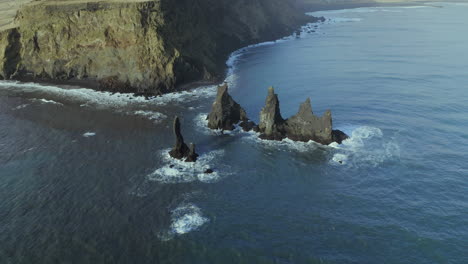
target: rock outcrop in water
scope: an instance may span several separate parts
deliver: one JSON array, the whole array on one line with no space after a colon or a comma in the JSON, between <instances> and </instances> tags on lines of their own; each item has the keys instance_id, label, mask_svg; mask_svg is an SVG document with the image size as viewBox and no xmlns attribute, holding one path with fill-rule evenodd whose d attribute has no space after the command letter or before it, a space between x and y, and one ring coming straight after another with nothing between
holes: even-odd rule
<instances>
[{"instance_id":1,"label":"rock outcrop in water","mask_svg":"<svg viewBox=\"0 0 468 264\"><path fill-rule=\"evenodd\" d=\"M198 155L195 151L195 146L192 142L189 147L185 144L184 139L181 133L181 127L180 122L178 117L175 117L173 125L173 130L176 138L176 142L174 148L169 152L170 156L176 159L184 160L187 162L195 162L197 159Z\"/></svg>"},{"instance_id":2,"label":"rock outcrop in water","mask_svg":"<svg viewBox=\"0 0 468 264\"><path fill-rule=\"evenodd\" d=\"M247 118L246 114L242 107L231 98L227 91L227 84L218 87L218 93L211 112L208 116L209 121L208 126L212 129L222 129L231 130L237 122L246 131L254 130L256 132L260 132L260 138L270 140L283 140L285 137L295 141L300 141L307 142L311 140L326 145L335 142L340 143L349 137L342 131L332 129L332 120L331 111L328 109L322 117L315 116L313 113L310 98L300 105L299 110L297 114L288 119L284 119L281 115L279 99L272 86L269 88L265 104L260 113L260 122L258 126Z\"/></svg>"},{"instance_id":3,"label":"rock outcrop in water","mask_svg":"<svg viewBox=\"0 0 468 264\"><path fill-rule=\"evenodd\" d=\"M298 113L290 118L285 120L281 116L278 96L274 92L274 88L270 86L265 105L260 114L260 122L259 126L261 134L260 137L265 139L280 140L287 138L296 141L301 141L306 142L311 140L322 144L327 145L333 142L337 142L341 144L342 141L347 138L347 135L341 131L332 129L332 120L331 111L328 109L322 117L315 116L313 113L310 98L300 105Z\"/></svg>"},{"instance_id":4,"label":"rock outcrop in water","mask_svg":"<svg viewBox=\"0 0 468 264\"><path fill-rule=\"evenodd\" d=\"M248 120L245 110L236 102L231 97L228 92L228 87L227 83L222 85L218 86L217 95L212 107L211 111L207 118L208 120L208 127L212 129L233 130L235 125L242 121L243 122Z\"/></svg>"},{"instance_id":5,"label":"rock outcrop in water","mask_svg":"<svg viewBox=\"0 0 468 264\"><path fill-rule=\"evenodd\" d=\"M333 142L332 129L332 122L331 111L327 110L323 116L319 117L314 115L312 110L310 98L308 98L305 102L301 104L298 113L287 120L285 128L286 136L291 139L297 141L302 141L306 142L310 140L323 144L329 144Z\"/></svg>"},{"instance_id":6,"label":"rock outcrop in water","mask_svg":"<svg viewBox=\"0 0 468 264\"><path fill-rule=\"evenodd\" d=\"M265 139L276 140L282 140L285 136L285 131L284 129L285 125L285 121L282 117L280 111L278 95L274 93L274 88L270 87L268 90L268 94L266 100L265 105L262 109L260 115L259 130L261 134L261 138Z\"/></svg>"},{"instance_id":7,"label":"rock outcrop in water","mask_svg":"<svg viewBox=\"0 0 468 264\"><path fill-rule=\"evenodd\" d=\"M300 25L317 20L296 9L293 0L196 0L106 0L94 1L90 0L60 1L38 0L26 4L19 9L14 23L8 28L0 27L0 78L11 79L81 81L85 80L90 86L113 92L130 92L147 95L175 91L177 86L198 80L211 81L221 79L225 72L225 59L233 51L247 45L269 40L273 40L292 33Z\"/></svg>"}]
</instances>

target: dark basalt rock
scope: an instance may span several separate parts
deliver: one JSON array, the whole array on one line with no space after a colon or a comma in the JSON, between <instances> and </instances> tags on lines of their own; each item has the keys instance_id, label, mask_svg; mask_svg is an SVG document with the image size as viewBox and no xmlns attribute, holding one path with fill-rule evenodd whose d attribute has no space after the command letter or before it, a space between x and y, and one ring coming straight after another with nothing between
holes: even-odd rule
<instances>
[{"instance_id":1,"label":"dark basalt rock","mask_svg":"<svg viewBox=\"0 0 468 264\"><path fill-rule=\"evenodd\" d=\"M173 128L175 136L176 136L176 143L174 147L169 153L171 157L182 160L185 159L185 161L190 162L195 162L198 156L195 152L195 145L193 144L190 145L190 149L185 143L183 137L181 133L181 128L179 118L176 116L174 120Z\"/></svg>"},{"instance_id":2,"label":"dark basalt rock","mask_svg":"<svg viewBox=\"0 0 468 264\"><path fill-rule=\"evenodd\" d=\"M240 122L247 122L248 120L245 110L236 102L231 97L228 92L228 84L224 84L218 87L217 96L212 106L212 109L210 113L207 118L208 122L208 127L212 129L230 130L234 130L234 125Z\"/></svg>"},{"instance_id":3,"label":"dark basalt rock","mask_svg":"<svg viewBox=\"0 0 468 264\"><path fill-rule=\"evenodd\" d=\"M292 117L287 120L285 128L286 132L286 136L291 139L297 141L302 141L306 142L310 140L323 144L327 145L333 142L332 131L332 119L330 110L327 110L322 117L318 117L314 115L312 109L310 99L309 97L305 102L301 104L298 113Z\"/></svg>"},{"instance_id":4,"label":"dark basalt rock","mask_svg":"<svg viewBox=\"0 0 468 264\"><path fill-rule=\"evenodd\" d=\"M310 140L326 145L336 141L340 144L344 140L349 137L346 134L338 130L332 130L332 120L331 111L328 109L322 117L314 116L311 105L310 98L301 104L297 114L286 120L283 119L280 112L279 104L279 100L272 87L269 87L268 94L265 105L260 114L260 120L259 129L261 133L260 138L274 140L281 140L285 138L288 138L295 141L302 141L306 142Z\"/></svg>"},{"instance_id":5,"label":"dark basalt rock","mask_svg":"<svg viewBox=\"0 0 468 264\"><path fill-rule=\"evenodd\" d=\"M187 157L185 161L188 162L196 162L197 159L199 155L195 152L195 144L191 143L189 147L189 152Z\"/></svg>"},{"instance_id":6,"label":"dark basalt rock","mask_svg":"<svg viewBox=\"0 0 468 264\"><path fill-rule=\"evenodd\" d=\"M215 172L211 169L206 169L204 173L207 174L211 174Z\"/></svg>"},{"instance_id":7,"label":"dark basalt rock","mask_svg":"<svg viewBox=\"0 0 468 264\"><path fill-rule=\"evenodd\" d=\"M274 88L270 86L268 93L265 104L261 111L260 116L259 130L261 133L260 137L263 139L280 140L284 139L285 137L284 125L285 121L282 117L280 112L278 96L274 92Z\"/></svg>"},{"instance_id":8,"label":"dark basalt rock","mask_svg":"<svg viewBox=\"0 0 468 264\"><path fill-rule=\"evenodd\" d=\"M342 131L340 130L334 130L333 129L332 134L333 141L339 143L337 144L342 144L343 141L349 138L349 136Z\"/></svg>"},{"instance_id":9,"label":"dark basalt rock","mask_svg":"<svg viewBox=\"0 0 468 264\"><path fill-rule=\"evenodd\" d=\"M286 138L296 141L300 141L307 142L311 140L326 145L335 142L341 144L348 136L344 132L332 129L332 118L331 111L328 109L322 117L317 116L313 114L310 97L300 105L298 113L290 118L285 120L281 115L278 96L275 94L273 86L269 88L265 104L260 113L260 122L258 126L247 118L245 112L240 105L235 102L230 96L227 91L227 84L218 87L218 94L212 108L212 112L208 115L209 122L208 126L213 129L232 130L237 122L244 131L249 131L253 130L261 133L259 137L263 139L280 141Z\"/></svg>"},{"instance_id":10,"label":"dark basalt rock","mask_svg":"<svg viewBox=\"0 0 468 264\"><path fill-rule=\"evenodd\" d=\"M244 121L246 122L242 122L238 125L246 132L254 130L252 131L256 132L259 132L259 127L252 121Z\"/></svg>"}]
</instances>

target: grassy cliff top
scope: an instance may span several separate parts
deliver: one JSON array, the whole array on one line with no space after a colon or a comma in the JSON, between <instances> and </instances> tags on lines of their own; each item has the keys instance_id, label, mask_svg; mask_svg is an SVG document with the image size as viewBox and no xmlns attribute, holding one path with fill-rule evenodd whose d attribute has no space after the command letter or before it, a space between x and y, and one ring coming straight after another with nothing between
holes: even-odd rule
<instances>
[{"instance_id":1,"label":"grassy cliff top","mask_svg":"<svg viewBox=\"0 0 468 264\"><path fill-rule=\"evenodd\" d=\"M90 2L123 3L141 2L152 1L150 0L59 0L61 1L53 0L0 0L0 31L1 31L18 26L15 23L14 19L19 8L25 4L30 5L69 5L86 3Z\"/></svg>"},{"instance_id":2,"label":"grassy cliff top","mask_svg":"<svg viewBox=\"0 0 468 264\"><path fill-rule=\"evenodd\" d=\"M31 0L0 0L0 31L9 28L16 26L13 23L16 13L20 6L26 3L31 2Z\"/></svg>"}]
</instances>

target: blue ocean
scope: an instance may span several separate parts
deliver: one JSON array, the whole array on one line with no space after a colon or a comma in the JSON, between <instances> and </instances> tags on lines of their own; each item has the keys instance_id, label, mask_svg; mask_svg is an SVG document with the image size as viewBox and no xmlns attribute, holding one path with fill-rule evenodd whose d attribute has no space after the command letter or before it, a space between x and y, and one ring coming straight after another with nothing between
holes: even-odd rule
<instances>
[{"instance_id":1,"label":"blue ocean","mask_svg":"<svg viewBox=\"0 0 468 264\"><path fill-rule=\"evenodd\" d=\"M277 41L250 46L233 53L228 60L227 84L232 97L245 108L250 118L257 122L267 94L267 88L272 85L279 97L283 118L295 115L300 103L310 98L316 116L331 108L334 127L351 135L344 143L325 146L312 142L302 143L285 140L281 142L260 140L255 133L210 131L206 120L216 93L216 86L201 87L148 100L127 94L110 94L72 86L0 81L0 263L326 263L391 264L468 263L468 33L468 3L435 3L409 7L372 7L314 12L310 15L326 17L326 22L306 25L301 32ZM180 116L185 141L196 143L200 158L196 165L175 161L166 154L173 145L172 122L174 116ZM205 169L212 169L215 173L205 174Z\"/></svg>"}]
</instances>

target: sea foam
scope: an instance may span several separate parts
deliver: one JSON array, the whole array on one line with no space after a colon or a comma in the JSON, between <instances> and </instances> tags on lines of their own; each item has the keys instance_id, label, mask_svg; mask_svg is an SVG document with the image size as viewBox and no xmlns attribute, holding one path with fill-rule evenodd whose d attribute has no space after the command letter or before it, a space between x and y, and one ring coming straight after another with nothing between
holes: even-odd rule
<instances>
[{"instance_id":1,"label":"sea foam","mask_svg":"<svg viewBox=\"0 0 468 264\"><path fill-rule=\"evenodd\" d=\"M355 129L352 132L349 139L345 140L342 144L333 143L328 146L336 150L330 161L333 165L347 165L351 167L364 167L368 166L375 167L387 161L389 161L400 158L400 149L394 138L389 137L385 137L381 129L367 126L363 126Z\"/></svg>"},{"instance_id":2,"label":"sea foam","mask_svg":"<svg viewBox=\"0 0 468 264\"><path fill-rule=\"evenodd\" d=\"M203 216L200 208L193 204L182 204L171 212L172 223L171 223L170 229L172 233L180 235L188 233L197 229L207 222L209 220Z\"/></svg>"},{"instance_id":3,"label":"sea foam","mask_svg":"<svg viewBox=\"0 0 468 264\"><path fill-rule=\"evenodd\" d=\"M79 105L83 107L88 107L110 109L120 109L129 106L152 106L165 105L169 103L176 103L191 102L203 98L215 96L216 92L216 86L203 86L192 90L179 92L170 93L157 97L152 98L148 100L143 97L131 94L103 92L90 89L72 86L66 88L35 83L23 83L15 81L0 81L0 89L16 94L26 95L34 100L38 100L44 103L56 103L65 104L68 102Z\"/></svg>"},{"instance_id":4,"label":"sea foam","mask_svg":"<svg viewBox=\"0 0 468 264\"><path fill-rule=\"evenodd\" d=\"M160 152L163 162L163 166L157 169L147 177L150 180L168 184L179 183L185 183L197 181L205 183L211 183L219 180L220 176L219 172L215 171L212 173L204 173L208 169L213 169L217 159L224 154L224 150L217 150L202 154L198 157L197 162L187 162L172 158L169 154L170 149L166 149Z\"/></svg>"},{"instance_id":5,"label":"sea foam","mask_svg":"<svg viewBox=\"0 0 468 264\"><path fill-rule=\"evenodd\" d=\"M83 134L83 137L92 137L96 135L96 133L92 132L87 132Z\"/></svg>"}]
</instances>

